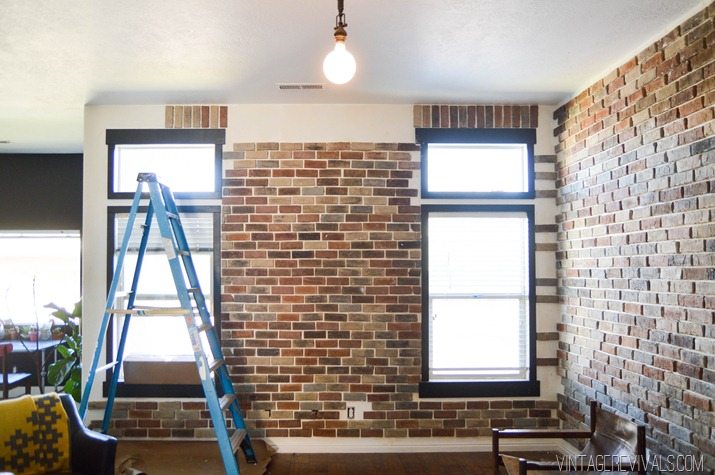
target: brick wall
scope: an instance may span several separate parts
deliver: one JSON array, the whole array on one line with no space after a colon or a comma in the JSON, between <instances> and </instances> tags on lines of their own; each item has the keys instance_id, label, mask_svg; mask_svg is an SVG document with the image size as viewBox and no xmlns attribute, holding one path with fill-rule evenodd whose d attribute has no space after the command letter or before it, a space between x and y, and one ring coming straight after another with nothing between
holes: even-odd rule
<instances>
[{"instance_id":1,"label":"brick wall","mask_svg":"<svg viewBox=\"0 0 715 475\"><path fill-rule=\"evenodd\" d=\"M222 236L223 342L239 394L247 395L248 420L256 436L280 437L284 436L371 437L486 436L491 426L543 427L555 425L555 401L523 400L417 400L417 386L420 379L421 310L420 305L420 212L418 197L419 150L415 144L347 143L236 143L233 152L226 153ZM343 411L349 403L357 401L367 404L364 420L346 420ZM542 279L541 285L550 285L549 279Z\"/></svg>"},{"instance_id":2,"label":"brick wall","mask_svg":"<svg viewBox=\"0 0 715 475\"><path fill-rule=\"evenodd\" d=\"M709 6L557 110L558 201L560 206L558 264L562 314L559 349L560 371L563 378L562 416L571 421L584 419L587 401L594 398L647 424L649 448L659 454L702 454L709 470L715 469L715 416L713 402L715 391L715 194L715 143L713 111L715 92L715 33L713 29L714 4Z\"/></svg>"},{"instance_id":3,"label":"brick wall","mask_svg":"<svg viewBox=\"0 0 715 475\"><path fill-rule=\"evenodd\" d=\"M537 128L539 109L537 105L493 105L473 104L469 105L437 104L421 104L413 106L413 122L415 128Z\"/></svg>"}]
</instances>

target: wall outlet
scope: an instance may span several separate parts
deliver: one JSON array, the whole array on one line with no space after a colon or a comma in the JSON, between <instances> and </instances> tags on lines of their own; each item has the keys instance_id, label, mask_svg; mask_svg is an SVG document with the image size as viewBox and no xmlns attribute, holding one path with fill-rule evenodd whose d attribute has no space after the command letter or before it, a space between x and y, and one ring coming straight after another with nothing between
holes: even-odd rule
<instances>
[{"instance_id":1,"label":"wall outlet","mask_svg":"<svg viewBox=\"0 0 715 475\"><path fill-rule=\"evenodd\" d=\"M351 401L346 404L346 410L341 412L341 418L351 420L364 420L364 412L372 410L372 403L363 401Z\"/></svg>"}]
</instances>

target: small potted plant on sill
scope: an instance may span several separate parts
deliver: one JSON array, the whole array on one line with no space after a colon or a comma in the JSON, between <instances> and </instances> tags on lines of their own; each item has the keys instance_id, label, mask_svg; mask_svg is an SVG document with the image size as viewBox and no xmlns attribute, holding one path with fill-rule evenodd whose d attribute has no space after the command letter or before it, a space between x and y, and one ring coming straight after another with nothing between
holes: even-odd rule
<instances>
[{"instance_id":1,"label":"small potted plant on sill","mask_svg":"<svg viewBox=\"0 0 715 475\"><path fill-rule=\"evenodd\" d=\"M81 396L81 373L82 343L80 322L82 313L81 301L75 304L72 313L52 302L44 307L55 309L52 316L63 322L62 329L62 341L57 348L58 357L56 361L49 366L47 375L49 383L59 387L62 391L71 395L79 403Z\"/></svg>"}]
</instances>

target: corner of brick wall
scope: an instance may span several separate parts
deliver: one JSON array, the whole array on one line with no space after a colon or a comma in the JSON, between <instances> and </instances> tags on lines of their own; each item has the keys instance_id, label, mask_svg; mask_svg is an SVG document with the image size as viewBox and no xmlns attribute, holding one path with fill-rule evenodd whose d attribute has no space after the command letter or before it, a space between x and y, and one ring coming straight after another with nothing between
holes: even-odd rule
<instances>
[{"instance_id":1,"label":"corner of brick wall","mask_svg":"<svg viewBox=\"0 0 715 475\"><path fill-rule=\"evenodd\" d=\"M715 141L713 111L715 92L715 33L712 28L715 8L713 3L555 111L558 162L559 240L558 261L562 318L559 349L560 371L564 385L560 415L571 423L584 419L588 400L595 399L646 424L649 449L660 455L702 455L707 469L715 470L715 316Z\"/></svg>"}]
</instances>

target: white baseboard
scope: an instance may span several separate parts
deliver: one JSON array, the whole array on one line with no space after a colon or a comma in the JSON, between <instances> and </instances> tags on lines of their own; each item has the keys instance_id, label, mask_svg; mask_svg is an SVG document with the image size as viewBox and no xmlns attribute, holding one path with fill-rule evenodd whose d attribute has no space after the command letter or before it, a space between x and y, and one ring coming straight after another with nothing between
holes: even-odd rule
<instances>
[{"instance_id":1,"label":"white baseboard","mask_svg":"<svg viewBox=\"0 0 715 475\"><path fill-rule=\"evenodd\" d=\"M263 439L279 453L405 453L428 452L491 452L491 437L461 438L440 437L430 438L328 438L314 437L310 438L296 437L272 437ZM500 449L519 451L556 451L569 455L579 454L577 449L565 441L557 439L543 439L539 440L520 439L516 440L501 440Z\"/></svg>"}]
</instances>

